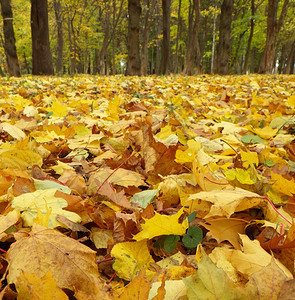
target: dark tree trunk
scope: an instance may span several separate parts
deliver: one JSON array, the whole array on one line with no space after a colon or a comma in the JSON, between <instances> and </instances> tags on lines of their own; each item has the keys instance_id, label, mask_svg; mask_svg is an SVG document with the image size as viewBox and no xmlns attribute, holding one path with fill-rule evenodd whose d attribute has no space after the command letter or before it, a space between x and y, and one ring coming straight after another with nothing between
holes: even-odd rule
<instances>
[{"instance_id":1,"label":"dark tree trunk","mask_svg":"<svg viewBox=\"0 0 295 300\"><path fill-rule=\"evenodd\" d=\"M245 74L246 74L248 66L249 56L250 56L251 44L254 32L254 28L255 24L254 22L255 10L255 0L251 0L251 13L250 28L250 32L247 45L247 49L246 51L244 64L242 73Z\"/></svg>"},{"instance_id":2,"label":"dark tree trunk","mask_svg":"<svg viewBox=\"0 0 295 300\"><path fill-rule=\"evenodd\" d=\"M285 71L287 60L287 56L289 51L290 45L286 44L283 44L281 50L279 61L277 72L280 74L286 73L285 72Z\"/></svg>"},{"instance_id":3,"label":"dark tree trunk","mask_svg":"<svg viewBox=\"0 0 295 300\"><path fill-rule=\"evenodd\" d=\"M63 37L63 28L62 26L63 22L62 13L62 9L60 0L54 0L53 5L54 3L55 16L57 24L57 53L56 68L56 72L60 74L64 73L63 72L63 42L64 44Z\"/></svg>"},{"instance_id":4,"label":"dark tree trunk","mask_svg":"<svg viewBox=\"0 0 295 300\"><path fill-rule=\"evenodd\" d=\"M277 18L278 6L279 0L269 0L268 3L267 31L265 47L258 71L260 73L267 73L269 74L273 72L274 65L275 61L276 49L276 41L277 37L285 19L289 4L289 0L285 0L282 9L279 19Z\"/></svg>"},{"instance_id":5,"label":"dark tree trunk","mask_svg":"<svg viewBox=\"0 0 295 300\"><path fill-rule=\"evenodd\" d=\"M165 75L169 73L169 68L170 48L170 26L171 6L171 0L162 0L163 21L163 37L162 48L161 73Z\"/></svg>"},{"instance_id":6,"label":"dark tree trunk","mask_svg":"<svg viewBox=\"0 0 295 300\"><path fill-rule=\"evenodd\" d=\"M76 71L76 62L75 55L76 55L73 47L72 34L73 36L72 32L71 19L69 15L68 17L68 35L69 41L70 59L70 74L74 74Z\"/></svg>"},{"instance_id":7,"label":"dark tree trunk","mask_svg":"<svg viewBox=\"0 0 295 300\"><path fill-rule=\"evenodd\" d=\"M128 0L128 16L129 14L128 23L128 55L127 66L126 70L125 75L140 75L141 67L140 57L139 52L139 37L140 21L141 9L140 0Z\"/></svg>"},{"instance_id":8,"label":"dark tree trunk","mask_svg":"<svg viewBox=\"0 0 295 300\"><path fill-rule=\"evenodd\" d=\"M174 72L177 73L178 73L178 56L179 44L181 29L182 20L181 17L181 10L182 0L179 0L178 6L177 23L177 32L175 50L175 61Z\"/></svg>"},{"instance_id":9,"label":"dark tree trunk","mask_svg":"<svg viewBox=\"0 0 295 300\"><path fill-rule=\"evenodd\" d=\"M197 61L198 65L199 65L201 64L200 59L200 49L198 37L200 20L200 1L198 0L193 0L193 7L190 9L191 13L189 16L190 20L191 20L189 28L188 37L187 50L185 59L184 70L183 72L188 75L193 75L194 71L194 66L195 56L197 56ZM198 66L198 70L202 69Z\"/></svg>"},{"instance_id":10,"label":"dark tree trunk","mask_svg":"<svg viewBox=\"0 0 295 300\"><path fill-rule=\"evenodd\" d=\"M219 41L217 47L217 73L222 74L228 74L229 70L229 66L231 49L231 30L232 16L233 6L234 0L223 0L221 8L220 20L219 27Z\"/></svg>"},{"instance_id":11,"label":"dark tree trunk","mask_svg":"<svg viewBox=\"0 0 295 300\"><path fill-rule=\"evenodd\" d=\"M50 49L49 39L48 16L48 11L47 0L31 0L31 22L32 44L32 75L53 75L54 73L52 61L52 57Z\"/></svg>"},{"instance_id":12,"label":"dark tree trunk","mask_svg":"<svg viewBox=\"0 0 295 300\"><path fill-rule=\"evenodd\" d=\"M107 49L109 44L110 30L110 1L107 1L105 9L104 17L103 22L104 33L104 37L101 49L100 48L99 59L99 71L100 75L106 75L106 57Z\"/></svg>"},{"instance_id":13,"label":"dark tree trunk","mask_svg":"<svg viewBox=\"0 0 295 300\"><path fill-rule=\"evenodd\" d=\"M156 2L155 0L144 0L144 4L143 19L142 39L141 58L141 75L147 75L148 57L148 46L149 36L150 26L151 24L150 17L154 10Z\"/></svg>"},{"instance_id":14,"label":"dark tree trunk","mask_svg":"<svg viewBox=\"0 0 295 300\"><path fill-rule=\"evenodd\" d=\"M3 20L4 45L5 52L6 56L8 71L9 76L14 76L18 77L21 75L18 60L15 43L15 39L13 25L13 16L11 7L10 0L1 0L1 9Z\"/></svg>"},{"instance_id":15,"label":"dark tree trunk","mask_svg":"<svg viewBox=\"0 0 295 300\"><path fill-rule=\"evenodd\" d=\"M290 52L289 52L286 64L285 73L288 74L292 74L292 65L294 65L295 49L295 40L294 40L291 47Z\"/></svg>"}]
</instances>

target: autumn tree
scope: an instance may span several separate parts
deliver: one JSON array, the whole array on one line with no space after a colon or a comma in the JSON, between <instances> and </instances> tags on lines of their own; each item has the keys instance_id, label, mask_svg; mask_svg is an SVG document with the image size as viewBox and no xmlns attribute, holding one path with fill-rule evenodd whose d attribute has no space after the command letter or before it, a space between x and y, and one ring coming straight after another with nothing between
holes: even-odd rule
<instances>
[{"instance_id":1,"label":"autumn tree","mask_svg":"<svg viewBox=\"0 0 295 300\"><path fill-rule=\"evenodd\" d=\"M221 7L220 19L219 26L219 41L217 45L217 67L216 72L220 74L228 74L229 70L229 66L231 49L231 31L232 15L234 0L223 0Z\"/></svg>"},{"instance_id":2,"label":"autumn tree","mask_svg":"<svg viewBox=\"0 0 295 300\"><path fill-rule=\"evenodd\" d=\"M128 75L140 75L141 67L140 57L139 50L139 39L140 21L141 9L140 0L128 0L128 40L127 44L128 52L127 66L125 74Z\"/></svg>"},{"instance_id":3,"label":"autumn tree","mask_svg":"<svg viewBox=\"0 0 295 300\"><path fill-rule=\"evenodd\" d=\"M151 16L154 12L155 7L156 3L156 0L143 0L143 10L142 31L142 36L141 57L141 75L145 75L147 74L148 56L148 49L149 35L151 24Z\"/></svg>"},{"instance_id":4,"label":"autumn tree","mask_svg":"<svg viewBox=\"0 0 295 300\"><path fill-rule=\"evenodd\" d=\"M194 66L195 56L197 56L198 73L201 73L201 64L200 49L198 37L200 20L201 15L200 12L200 1L198 0L193 0L193 4L191 5L190 6L188 35L187 42L187 47L184 67L184 71L183 72L188 75L193 75L194 71Z\"/></svg>"},{"instance_id":5,"label":"autumn tree","mask_svg":"<svg viewBox=\"0 0 295 300\"><path fill-rule=\"evenodd\" d=\"M10 0L2 0L0 1L1 5L1 11L3 19L3 23L4 43L4 48L6 56L7 65L8 73L10 76L14 76L19 77L20 75L20 71L16 49L15 42L15 38L13 24L13 17Z\"/></svg>"},{"instance_id":6,"label":"autumn tree","mask_svg":"<svg viewBox=\"0 0 295 300\"><path fill-rule=\"evenodd\" d=\"M284 20L286 16L289 4L289 0L284 0L283 6L280 15L278 19L278 10L279 0L268 0L267 19L267 27L265 47L259 68L259 73L272 73L275 62L276 48L276 43L277 37L282 27Z\"/></svg>"},{"instance_id":7,"label":"autumn tree","mask_svg":"<svg viewBox=\"0 0 295 300\"><path fill-rule=\"evenodd\" d=\"M64 44L63 31L63 22L62 9L62 5L60 0L53 0L54 9L57 27L57 48L56 71L57 73L62 74L63 72L63 48Z\"/></svg>"},{"instance_id":8,"label":"autumn tree","mask_svg":"<svg viewBox=\"0 0 295 300\"><path fill-rule=\"evenodd\" d=\"M169 71L170 48L170 27L171 7L171 0L162 0L163 23L163 34L162 47L161 68L161 73L166 75Z\"/></svg>"},{"instance_id":9,"label":"autumn tree","mask_svg":"<svg viewBox=\"0 0 295 300\"><path fill-rule=\"evenodd\" d=\"M32 46L32 75L53 75L54 73L51 53L49 41L48 15L47 0L31 0L31 24Z\"/></svg>"}]
</instances>

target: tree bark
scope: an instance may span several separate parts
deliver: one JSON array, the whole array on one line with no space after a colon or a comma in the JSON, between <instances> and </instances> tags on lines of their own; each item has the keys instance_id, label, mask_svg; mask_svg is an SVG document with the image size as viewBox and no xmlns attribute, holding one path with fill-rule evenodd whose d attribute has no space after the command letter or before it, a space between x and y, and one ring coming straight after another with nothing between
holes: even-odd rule
<instances>
[{"instance_id":1,"label":"tree bark","mask_svg":"<svg viewBox=\"0 0 295 300\"><path fill-rule=\"evenodd\" d=\"M295 49L295 40L294 40L291 47L290 52L289 52L286 64L285 73L288 74L292 74L292 64L294 65Z\"/></svg>"},{"instance_id":2,"label":"tree bark","mask_svg":"<svg viewBox=\"0 0 295 300\"><path fill-rule=\"evenodd\" d=\"M20 76L20 71L16 49L15 43L15 39L13 25L13 17L10 0L1 0L1 11L3 19L3 23L4 43L4 48L6 56L8 71L9 76L21 77Z\"/></svg>"},{"instance_id":3,"label":"tree bark","mask_svg":"<svg viewBox=\"0 0 295 300\"><path fill-rule=\"evenodd\" d=\"M254 32L254 25L255 27L254 18L256 9L255 8L255 0L251 0L251 12L250 27L250 31L247 45L247 49L246 51L244 64L242 74L246 74L248 66L248 64L250 53L252 40Z\"/></svg>"},{"instance_id":4,"label":"tree bark","mask_svg":"<svg viewBox=\"0 0 295 300\"><path fill-rule=\"evenodd\" d=\"M163 35L162 48L161 73L165 75L169 73L169 68L170 48L170 26L171 6L171 0L162 0L163 21Z\"/></svg>"},{"instance_id":5,"label":"tree bark","mask_svg":"<svg viewBox=\"0 0 295 300\"><path fill-rule=\"evenodd\" d=\"M105 62L107 49L109 44L110 30L110 3L108 0L106 5L103 22L104 33L104 37L101 49L100 48L99 59L99 71L100 75L106 75L106 67Z\"/></svg>"},{"instance_id":6,"label":"tree bark","mask_svg":"<svg viewBox=\"0 0 295 300\"><path fill-rule=\"evenodd\" d=\"M125 75L140 75L141 69L141 65L139 51L139 37L140 21L141 9L140 0L128 0L128 12L129 16L128 21L128 42L127 46L128 50L128 55L127 66L126 70Z\"/></svg>"},{"instance_id":7,"label":"tree bark","mask_svg":"<svg viewBox=\"0 0 295 300\"><path fill-rule=\"evenodd\" d=\"M189 15L191 22L189 27L187 48L185 60L184 70L183 72L188 75L193 75L194 71L194 64L196 53L197 55L197 60L198 66L201 62L200 61L200 49L198 37L200 20L200 1L198 0L193 0L193 6L191 10L191 15ZM199 65L197 70L201 70Z\"/></svg>"},{"instance_id":8,"label":"tree bark","mask_svg":"<svg viewBox=\"0 0 295 300\"><path fill-rule=\"evenodd\" d=\"M56 71L57 73L62 74L63 72L63 46L64 42L63 37L63 28L62 26L63 22L62 13L62 8L60 0L54 0L53 5L54 3L55 16L57 24L57 52Z\"/></svg>"},{"instance_id":9,"label":"tree bark","mask_svg":"<svg viewBox=\"0 0 295 300\"><path fill-rule=\"evenodd\" d=\"M145 75L147 74L148 56L148 48L149 34L151 22L150 20L150 16L153 12L155 7L156 1L154 0L144 0L143 5L143 22L142 37L141 58L141 75Z\"/></svg>"},{"instance_id":10,"label":"tree bark","mask_svg":"<svg viewBox=\"0 0 295 300\"><path fill-rule=\"evenodd\" d=\"M181 35L181 26L182 22L181 17L181 12L182 0L179 0L178 6L177 21L177 32L175 50L175 60L174 73L178 73L179 68L178 67L178 58L179 42Z\"/></svg>"},{"instance_id":11,"label":"tree bark","mask_svg":"<svg viewBox=\"0 0 295 300\"><path fill-rule=\"evenodd\" d=\"M53 75L54 73L52 61L52 57L50 49L49 39L48 16L48 11L47 0L31 0L31 22L32 44L32 75Z\"/></svg>"},{"instance_id":12,"label":"tree bark","mask_svg":"<svg viewBox=\"0 0 295 300\"><path fill-rule=\"evenodd\" d=\"M229 70L229 66L231 49L231 28L232 16L233 6L234 0L223 0L221 8L220 20L219 27L219 41L217 47L217 73L222 74L228 74Z\"/></svg>"},{"instance_id":13,"label":"tree bark","mask_svg":"<svg viewBox=\"0 0 295 300\"><path fill-rule=\"evenodd\" d=\"M72 32L71 19L69 14L68 19L68 37L69 41L70 59L70 68L69 72L70 74L74 74L76 71L76 66L75 53L73 47L72 36Z\"/></svg>"},{"instance_id":14,"label":"tree bark","mask_svg":"<svg viewBox=\"0 0 295 300\"><path fill-rule=\"evenodd\" d=\"M289 4L289 0L284 1L281 13L279 19L277 18L278 6L279 0L268 0L268 6L267 27L266 42L263 54L259 68L258 73L267 73L269 74L273 72L274 65L275 61L276 49L276 43L277 37L285 19Z\"/></svg>"}]
</instances>

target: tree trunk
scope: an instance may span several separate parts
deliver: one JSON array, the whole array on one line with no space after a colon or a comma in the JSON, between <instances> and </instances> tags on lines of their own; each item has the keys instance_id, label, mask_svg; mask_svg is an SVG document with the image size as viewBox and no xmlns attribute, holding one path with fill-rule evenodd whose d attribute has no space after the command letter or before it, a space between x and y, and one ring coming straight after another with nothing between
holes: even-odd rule
<instances>
[{"instance_id":1,"label":"tree trunk","mask_svg":"<svg viewBox=\"0 0 295 300\"><path fill-rule=\"evenodd\" d=\"M56 71L57 73L62 74L63 72L63 42L64 44L63 37L63 28L62 26L63 22L62 13L62 9L60 0L54 0L53 4L54 4L55 15L57 26L57 52Z\"/></svg>"},{"instance_id":2,"label":"tree trunk","mask_svg":"<svg viewBox=\"0 0 295 300\"><path fill-rule=\"evenodd\" d=\"M217 4L215 1L215 7L213 19L213 23L212 38L212 54L210 68L210 73L213 74L214 69L215 53L215 48L216 32L216 14L217 8Z\"/></svg>"},{"instance_id":3,"label":"tree trunk","mask_svg":"<svg viewBox=\"0 0 295 300\"><path fill-rule=\"evenodd\" d=\"M170 48L170 26L171 6L171 0L162 0L163 21L163 35L162 48L161 73L165 75L169 73L169 68Z\"/></svg>"},{"instance_id":4,"label":"tree trunk","mask_svg":"<svg viewBox=\"0 0 295 300\"><path fill-rule=\"evenodd\" d=\"M144 0L143 4L144 8L143 13L143 24L142 37L141 58L141 75L145 75L147 74L148 56L148 48L149 34L151 22L150 21L150 16L153 12L155 7L156 1L152 0L152 2L149 0Z\"/></svg>"},{"instance_id":5,"label":"tree trunk","mask_svg":"<svg viewBox=\"0 0 295 300\"><path fill-rule=\"evenodd\" d=\"M294 40L291 47L290 51L288 55L285 71L286 74L292 74L292 64L294 65L295 49L295 40Z\"/></svg>"},{"instance_id":6,"label":"tree trunk","mask_svg":"<svg viewBox=\"0 0 295 300\"><path fill-rule=\"evenodd\" d=\"M200 1L198 0L193 0L193 7L189 10L191 11L191 15L189 15L191 22L189 27L188 38L187 50L185 60L184 70L183 72L188 75L193 75L194 71L194 64L196 53L197 50L197 60L199 65L200 63L200 53L198 35L199 31L200 17Z\"/></svg>"},{"instance_id":7,"label":"tree trunk","mask_svg":"<svg viewBox=\"0 0 295 300\"><path fill-rule=\"evenodd\" d=\"M181 12L182 0L179 0L178 6L177 23L177 32L175 50L175 60L174 73L178 73L179 68L178 67L178 58L179 42L181 35L180 37L181 29L181 22L182 24L181 16Z\"/></svg>"},{"instance_id":8,"label":"tree trunk","mask_svg":"<svg viewBox=\"0 0 295 300\"><path fill-rule=\"evenodd\" d=\"M129 16L128 21L128 46L127 44L128 52L127 66L126 70L125 75L140 75L141 67L140 57L139 52L139 37L140 21L141 9L140 0L128 0L128 12Z\"/></svg>"},{"instance_id":9,"label":"tree trunk","mask_svg":"<svg viewBox=\"0 0 295 300\"><path fill-rule=\"evenodd\" d=\"M104 33L104 37L101 49L100 48L99 59L99 74L102 75L106 75L106 63L105 65L106 58L106 54L109 43L110 31L110 3L111 2L107 1L107 6L106 4L103 22Z\"/></svg>"},{"instance_id":10,"label":"tree trunk","mask_svg":"<svg viewBox=\"0 0 295 300\"><path fill-rule=\"evenodd\" d=\"M221 8L220 20L219 27L219 41L217 47L217 73L222 74L228 74L229 70L229 66L231 49L231 28L232 16L233 6L234 0L223 0Z\"/></svg>"},{"instance_id":11,"label":"tree trunk","mask_svg":"<svg viewBox=\"0 0 295 300\"><path fill-rule=\"evenodd\" d=\"M251 48L251 44L254 32L254 28L255 24L254 20L256 8L255 10L255 0L251 0L251 11L250 28L250 32L247 45L247 49L246 51L244 64L242 74L246 74L247 70L250 53Z\"/></svg>"},{"instance_id":12,"label":"tree trunk","mask_svg":"<svg viewBox=\"0 0 295 300\"><path fill-rule=\"evenodd\" d=\"M4 45L4 48L6 56L8 71L9 76L14 76L18 77L21 75L18 60L15 43L15 39L13 25L13 16L11 7L10 0L1 0L1 9L3 20Z\"/></svg>"},{"instance_id":13,"label":"tree trunk","mask_svg":"<svg viewBox=\"0 0 295 300\"><path fill-rule=\"evenodd\" d=\"M273 72L274 65L275 61L276 49L276 41L277 37L285 19L289 4L289 0L285 0L282 9L281 14L278 21L277 14L279 0L268 0L268 7L267 28L266 41L264 50L258 72L261 73L267 73L269 74Z\"/></svg>"},{"instance_id":14,"label":"tree trunk","mask_svg":"<svg viewBox=\"0 0 295 300\"><path fill-rule=\"evenodd\" d=\"M32 44L32 75L53 75L54 73L52 61L52 57L50 49L49 38L48 17L48 13L47 0L31 0L31 22Z\"/></svg>"}]
</instances>

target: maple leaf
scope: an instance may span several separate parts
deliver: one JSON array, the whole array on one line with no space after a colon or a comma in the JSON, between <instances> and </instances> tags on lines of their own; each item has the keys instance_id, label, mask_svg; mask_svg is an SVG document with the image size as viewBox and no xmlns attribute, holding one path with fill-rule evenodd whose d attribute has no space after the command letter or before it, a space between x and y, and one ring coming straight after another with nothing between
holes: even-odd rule
<instances>
[{"instance_id":1,"label":"maple leaf","mask_svg":"<svg viewBox=\"0 0 295 300\"><path fill-rule=\"evenodd\" d=\"M18 292L18 297L25 300L34 299L37 295L41 295L46 299L59 299L64 300L68 299L67 295L63 292L61 288L58 287L56 282L51 272L50 271L40 278L35 274L21 273L17 281L16 288Z\"/></svg>"},{"instance_id":2,"label":"maple leaf","mask_svg":"<svg viewBox=\"0 0 295 300\"><path fill-rule=\"evenodd\" d=\"M147 299L150 291L151 284L150 280L146 277L146 270L144 269L139 272L139 273L124 289L122 293L120 295L115 297L115 299L121 300L138 299Z\"/></svg>"},{"instance_id":3,"label":"maple leaf","mask_svg":"<svg viewBox=\"0 0 295 300\"><path fill-rule=\"evenodd\" d=\"M171 216L161 215L157 213L150 219L144 219L146 223L141 225L142 231L132 237L137 241L140 241L146 239L151 239L156 236L173 234L174 235L184 235L188 226L188 220L186 219L180 224L178 220L183 213L183 207L177 213Z\"/></svg>"},{"instance_id":4,"label":"maple leaf","mask_svg":"<svg viewBox=\"0 0 295 300\"><path fill-rule=\"evenodd\" d=\"M217 219L206 220L206 223L202 222L201 225L205 227L209 231L209 235L216 239L219 243L226 240L230 242L235 248L236 249L241 249L240 239L239 238L239 234L243 234L246 226L248 222L240 219L227 219L219 218Z\"/></svg>"},{"instance_id":5,"label":"maple leaf","mask_svg":"<svg viewBox=\"0 0 295 300\"><path fill-rule=\"evenodd\" d=\"M113 267L119 277L124 279L130 281L144 268L148 268L150 264L154 262L152 257L149 252L147 245L147 240L142 240L137 242L125 242L116 244L112 249L111 256L114 257L114 262ZM149 276L153 273L149 272Z\"/></svg>"},{"instance_id":6,"label":"maple leaf","mask_svg":"<svg viewBox=\"0 0 295 300\"><path fill-rule=\"evenodd\" d=\"M22 279L21 276L22 272L30 274L36 274L40 279L50 271L59 288L67 288L74 291L82 291L90 296L108 298L107 294L102 291L102 284L99 280L99 274L97 270L97 266L95 261L96 257L96 253L89 248L55 230L34 224L31 231L28 236L20 239L13 243L7 253L8 266L9 272L7 279L9 283L15 283L17 286Z\"/></svg>"},{"instance_id":7,"label":"maple leaf","mask_svg":"<svg viewBox=\"0 0 295 300\"><path fill-rule=\"evenodd\" d=\"M17 209L22 212L21 216L23 219L26 226L32 226L32 225L38 214L39 214L39 219L42 214L47 215L48 219L47 224L43 222L43 225L53 228L61 225L56 219L56 215L61 215L65 216L71 220L75 222L81 222L81 218L77 214L61 209L68 206L67 201L62 198L55 197L57 190L55 189L47 189L45 190L38 190L34 192L30 193L26 193L14 198L12 202L12 207Z\"/></svg>"}]
</instances>

